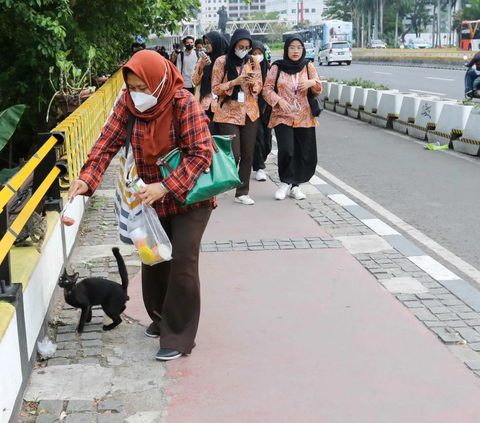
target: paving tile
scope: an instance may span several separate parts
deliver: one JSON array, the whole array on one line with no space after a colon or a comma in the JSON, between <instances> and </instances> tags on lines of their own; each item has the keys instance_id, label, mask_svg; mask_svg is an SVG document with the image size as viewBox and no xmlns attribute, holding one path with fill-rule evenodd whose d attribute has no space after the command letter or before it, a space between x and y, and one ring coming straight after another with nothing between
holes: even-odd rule
<instances>
[{"instance_id":1,"label":"paving tile","mask_svg":"<svg viewBox=\"0 0 480 423\"><path fill-rule=\"evenodd\" d=\"M94 421L92 413L88 413L75 413L67 415L67 419L66 417L65 423L92 423L92 421Z\"/></svg>"},{"instance_id":2,"label":"paving tile","mask_svg":"<svg viewBox=\"0 0 480 423\"><path fill-rule=\"evenodd\" d=\"M402 303L408 308L425 308L423 304L419 301L406 301Z\"/></svg>"},{"instance_id":3,"label":"paving tile","mask_svg":"<svg viewBox=\"0 0 480 423\"><path fill-rule=\"evenodd\" d=\"M480 292L465 281L461 280L452 280L450 281L441 281L441 284L451 292L474 310L480 313Z\"/></svg>"},{"instance_id":4,"label":"paving tile","mask_svg":"<svg viewBox=\"0 0 480 423\"><path fill-rule=\"evenodd\" d=\"M459 317L464 320L475 319L479 319L480 317L478 313L472 312L467 312L465 313L458 313Z\"/></svg>"},{"instance_id":5,"label":"paving tile","mask_svg":"<svg viewBox=\"0 0 480 423\"><path fill-rule=\"evenodd\" d=\"M417 256L422 256L426 254L407 239L401 235L385 235L384 237L387 242L395 249L406 257Z\"/></svg>"},{"instance_id":6,"label":"paving tile","mask_svg":"<svg viewBox=\"0 0 480 423\"><path fill-rule=\"evenodd\" d=\"M363 219L373 219L376 217L375 216L362 207L358 205L348 205L343 207L346 210L352 215L356 218L360 220Z\"/></svg>"},{"instance_id":7,"label":"paving tile","mask_svg":"<svg viewBox=\"0 0 480 423\"><path fill-rule=\"evenodd\" d=\"M60 350L58 348L55 354L55 358L61 357L68 358L72 358L76 356L77 350L74 349L70 350Z\"/></svg>"},{"instance_id":8,"label":"paving tile","mask_svg":"<svg viewBox=\"0 0 480 423\"><path fill-rule=\"evenodd\" d=\"M58 334L56 340L57 342L70 341L75 341L76 339L76 333L67 333L63 334Z\"/></svg>"},{"instance_id":9,"label":"paving tile","mask_svg":"<svg viewBox=\"0 0 480 423\"><path fill-rule=\"evenodd\" d=\"M431 330L437 334L444 343L456 343L462 339L458 336L458 335L450 333L444 328L432 328Z\"/></svg>"},{"instance_id":10,"label":"paving tile","mask_svg":"<svg viewBox=\"0 0 480 423\"><path fill-rule=\"evenodd\" d=\"M444 321L444 323L448 326L452 328L459 328L468 327L468 326L464 321L460 320L455 320L457 321Z\"/></svg>"},{"instance_id":11,"label":"paving tile","mask_svg":"<svg viewBox=\"0 0 480 423\"><path fill-rule=\"evenodd\" d=\"M123 413L117 413L113 414L98 414L97 421L97 423L123 423Z\"/></svg>"},{"instance_id":12,"label":"paving tile","mask_svg":"<svg viewBox=\"0 0 480 423\"><path fill-rule=\"evenodd\" d=\"M455 320L459 320L460 318L454 313L445 313L443 314L437 314L436 316L439 320L444 321Z\"/></svg>"},{"instance_id":13,"label":"paving tile","mask_svg":"<svg viewBox=\"0 0 480 423\"><path fill-rule=\"evenodd\" d=\"M392 293L418 294L422 293L426 293L429 291L414 278L404 277L406 278L392 278L381 282L387 290Z\"/></svg>"},{"instance_id":14,"label":"paving tile","mask_svg":"<svg viewBox=\"0 0 480 423\"><path fill-rule=\"evenodd\" d=\"M41 400L37 408L37 413L40 413L41 411L45 411L56 418L58 418L63 409L63 401L61 400Z\"/></svg>"},{"instance_id":15,"label":"paving tile","mask_svg":"<svg viewBox=\"0 0 480 423\"><path fill-rule=\"evenodd\" d=\"M432 307L441 307L442 305L440 301L436 300L423 300L422 302L425 306L429 308Z\"/></svg>"},{"instance_id":16,"label":"paving tile","mask_svg":"<svg viewBox=\"0 0 480 423\"><path fill-rule=\"evenodd\" d=\"M67 413L74 413L93 412L94 406L93 401L83 400L71 400L68 402L67 409Z\"/></svg>"},{"instance_id":17,"label":"paving tile","mask_svg":"<svg viewBox=\"0 0 480 423\"><path fill-rule=\"evenodd\" d=\"M122 401L109 400L111 401L100 401L98 404L98 412L101 413L108 410L114 411L119 413L123 411L124 406Z\"/></svg>"},{"instance_id":18,"label":"paving tile","mask_svg":"<svg viewBox=\"0 0 480 423\"><path fill-rule=\"evenodd\" d=\"M473 329L469 328L459 328L458 331L460 334L467 342L472 343L480 342L480 333Z\"/></svg>"},{"instance_id":19,"label":"paving tile","mask_svg":"<svg viewBox=\"0 0 480 423\"><path fill-rule=\"evenodd\" d=\"M104 346L102 341L97 339L98 340L82 340L82 342L81 343L83 348L100 347Z\"/></svg>"},{"instance_id":20,"label":"paving tile","mask_svg":"<svg viewBox=\"0 0 480 423\"><path fill-rule=\"evenodd\" d=\"M419 309L414 308L409 310L420 320L423 321L438 321L437 317L434 315L429 311L425 309Z\"/></svg>"},{"instance_id":21,"label":"paving tile","mask_svg":"<svg viewBox=\"0 0 480 423\"><path fill-rule=\"evenodd\" d=\"M87 340L95 340L102 339L102 333L84 333L81 335L81 339L82 341Z\"/></svg>"},{"instance_id":22,"label":"paving tile","mask_svg":"<svg viewBox=\"0 0 480 423\"><path fill-rule=\"evenodd\" d=\"M97 359L92 357L88 357L83 359L82 359L77 362L80 364L89 364L93 365L96 364L100 364L100 361Z\"/></svg>"},{"instance_id":23,"label":"paving tile","mask_svg":"<svg viewBox=\"0 0 480 423\"><path fill-rule=\"evenodd\" d=\"M55 366L66 365L70 364L70 360L69 360L66 358L53 358L48 360L48 366Z\"/></svg>"}]
</instances>

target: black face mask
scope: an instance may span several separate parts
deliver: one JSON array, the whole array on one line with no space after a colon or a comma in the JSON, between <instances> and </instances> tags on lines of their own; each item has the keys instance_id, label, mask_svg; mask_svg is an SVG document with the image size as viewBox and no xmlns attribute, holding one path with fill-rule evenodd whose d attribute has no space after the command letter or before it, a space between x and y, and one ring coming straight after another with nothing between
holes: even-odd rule
<instances>
[{"instance_id":1,"label":"black face mask","mask_svg":"<svg viewBox=\"0 0 480 423\"><path fill-rule=\"evenodd\" d=\"M187 51L191 51L194 47L193 45L188 45L185 47Z\"/></svg>"}]
</instances>

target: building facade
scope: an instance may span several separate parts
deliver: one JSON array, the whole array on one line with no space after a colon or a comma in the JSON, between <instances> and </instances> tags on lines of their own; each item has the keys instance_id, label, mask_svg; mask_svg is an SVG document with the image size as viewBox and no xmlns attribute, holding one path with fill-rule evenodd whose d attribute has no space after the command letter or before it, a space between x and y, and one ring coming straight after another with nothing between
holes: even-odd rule
<instances>
[{"instance_id":1,"label":"building facade","mask_svg":"<svg viewBox=\"0 0 480 423\"><path fill-rule=\"evenodd\" d=\"M271 12L275 11L279 13L280 19L296 24L301 21L301 0L266 0L266 12ZM322 15L325 9L324 0L303 0L303 13L304 21L307 21L311 24L321 23L322 19Z\"/></svg>"}]
</instances>

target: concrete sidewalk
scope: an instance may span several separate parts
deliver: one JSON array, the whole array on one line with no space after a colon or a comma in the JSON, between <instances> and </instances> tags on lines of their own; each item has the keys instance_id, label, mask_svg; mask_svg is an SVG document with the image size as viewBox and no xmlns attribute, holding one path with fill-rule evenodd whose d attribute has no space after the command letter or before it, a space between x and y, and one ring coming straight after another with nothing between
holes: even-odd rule
<instances>
[{"instance_id":1,"label":"concrete sidewalk","mask_svg":"<svg viewBox=\"0 0 480 423\"><path fill-rule=\"evenodd\" d=\"M60 347L57 357L35 370L26 395L22 421L53 422L66 417L67 423L155 422L178 423L386 423L443 423L480 421L480 380L462 361L473 370L480 359L468 345L456 345L455 334L433 333L447 326L439 316L457 311L479 316L418 268L404 263L405 257L350 212L325 194L330 188L305 185L306 201L296 202L290 199L280 202L272 199L278 180L272 158L267 169L273 181L251 183L251 195L257 203L252 207L234 204L233 193L220 196L205 235L201 256L202 314L195 349L191 355L166 364L153 360L159 341L144 337L144 327L150 323L142 305L138 256L130 248L123 248L131 278L125 322L112 332L101 333L98 326L103 318L100 309L82 338L75 337L74 326L78 318L76 310L60 309L52 333ZM116 265L110 249L116 242L111 203L116 161L109 171L87 213L82 236L72 258L72 264L85 276L97 274L118 280ZM450 320L464 322L457 313ZM451 345L447 348L439 338Z\"/></svg>"}]
</instances>

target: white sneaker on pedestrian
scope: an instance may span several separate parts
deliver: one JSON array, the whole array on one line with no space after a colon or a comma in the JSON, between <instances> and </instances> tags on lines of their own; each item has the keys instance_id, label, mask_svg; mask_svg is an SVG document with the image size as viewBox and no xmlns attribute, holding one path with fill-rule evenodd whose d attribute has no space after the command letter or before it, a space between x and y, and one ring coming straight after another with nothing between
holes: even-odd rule
<instances>
[{"instance_id":1,"label":"white sneaker on pedestrian","mask_svg":"<svg viewBox=\"0 0 480 423\"><path fill-rule=\"evenodd\" d=\"M301 188L297 186L292 188L290 195L297 200L302 200L306 198L306 195L299 189Z\"/></svg>"},{"instance_id":2,"label":"white sneaker on pedestrian","mask_svg":"<svg viewBox=\"0 0 480 423\"><path fill-rule=\"evenodd\" d=\"M255 203L253 199L247 195L241 195L243 196L235 197L235 202L240 203L246 205L254 205Z\"/></svg>"},{"instance_id":3,"label":"white sneaker on pedestrian","mask_svg":"<svg viewBox=\"0 0 480 423\"><path fill-rule=\"evenodd\" d=\"M255 177L257 181L266 181L267 179L265 171L263 169L259 169L256 173L256 177Z\"/></svg>"},{"instance_id":4,"label":"white sneaker on pedestrian","mask_svg":"<svg viewBox=\"0 0 480 423\"><path fill-rule=\"evenodd\" d=\"M290 187L290 185L282 182L283 183L280 183L279 187L275 194L275 199L280 200L286 199L285 198Z\"/></svg>"}]
</instances>

